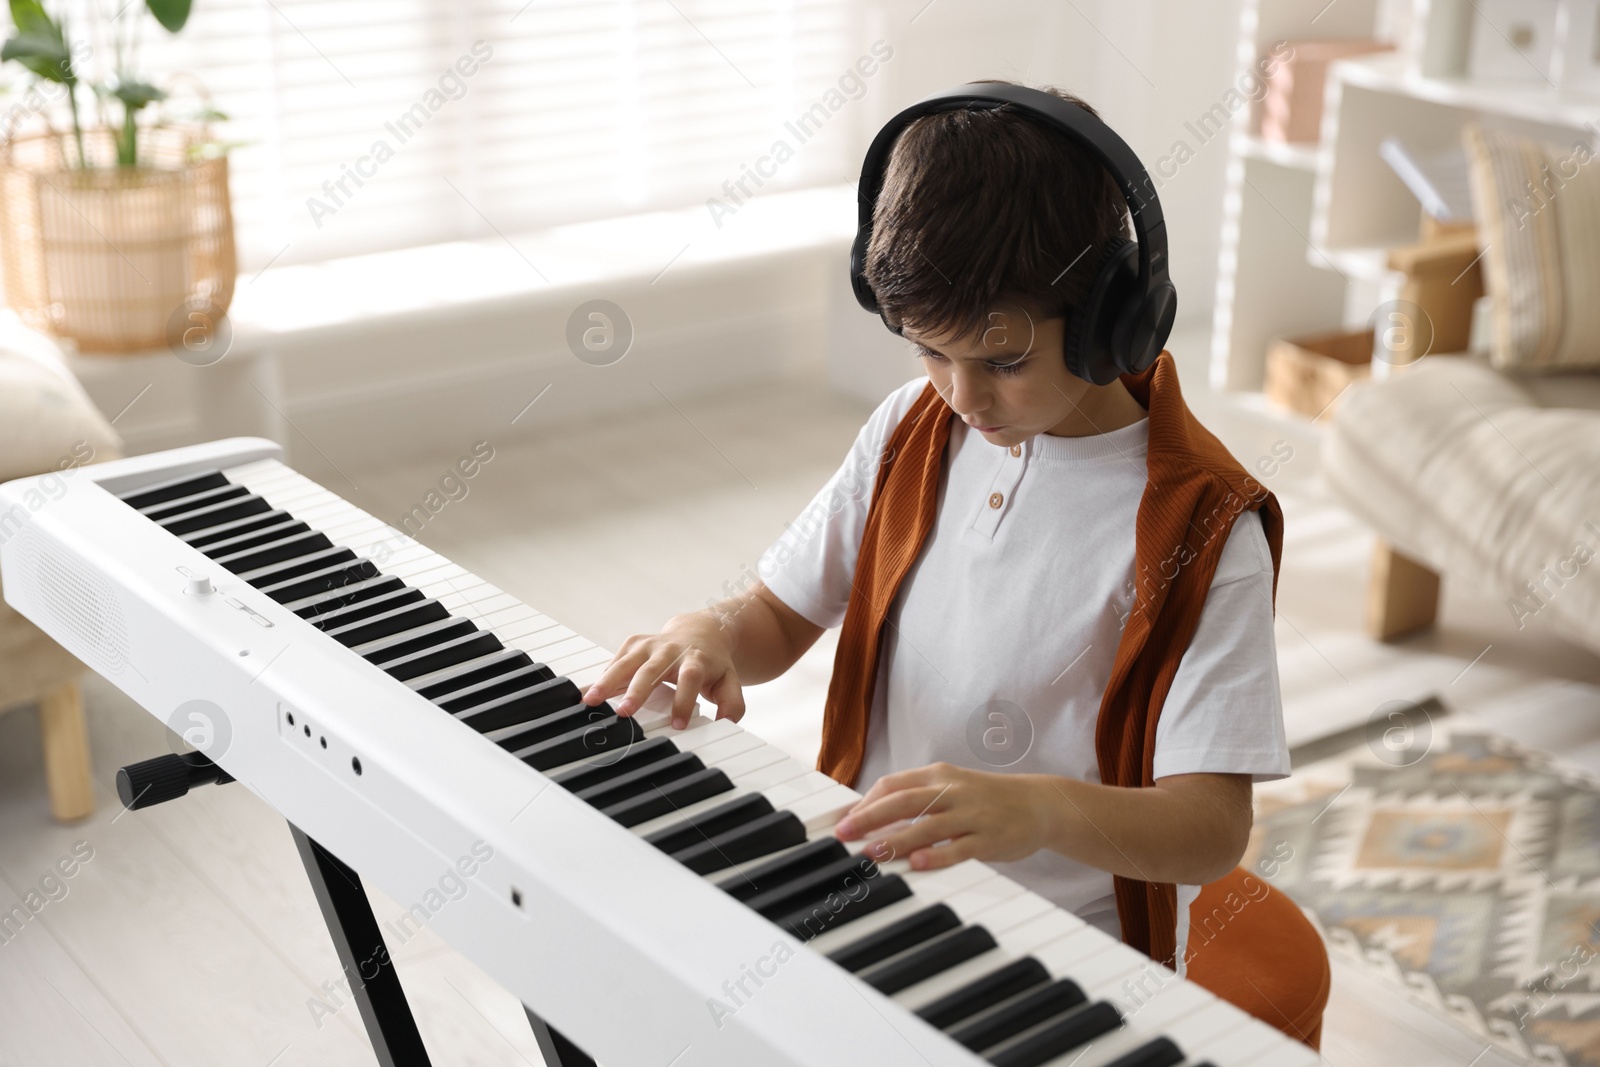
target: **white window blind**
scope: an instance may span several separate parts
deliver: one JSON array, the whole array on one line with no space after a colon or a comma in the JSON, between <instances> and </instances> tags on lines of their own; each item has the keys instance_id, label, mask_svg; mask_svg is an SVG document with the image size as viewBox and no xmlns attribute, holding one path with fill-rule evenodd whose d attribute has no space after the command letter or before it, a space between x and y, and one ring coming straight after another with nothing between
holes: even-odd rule
<instances>
[{"instance_id":1,"label":"white window blind","mask_svg":"<svg viewBox=\"0 0 1600 1067\"><path fill-rule=\"evenodd\" d=\"M134 72L160 85L173 70L196 74L231 120L215 130L222 139L253 142L232 152L230 169L241 269L535 229L551 225L703 203L784 138L796 152L763 181L762 191L846 180L860 164L849 152L859 114L832 118L801 145L787 126L820 101L868 50L849 0L568 0L480 0L196 0L189 24L174 38L145 16ZM78 0L66 7L72 37L87 37L90 18ZM110 49L96 42L98 63Z\"/></svg>"}]
</instances>

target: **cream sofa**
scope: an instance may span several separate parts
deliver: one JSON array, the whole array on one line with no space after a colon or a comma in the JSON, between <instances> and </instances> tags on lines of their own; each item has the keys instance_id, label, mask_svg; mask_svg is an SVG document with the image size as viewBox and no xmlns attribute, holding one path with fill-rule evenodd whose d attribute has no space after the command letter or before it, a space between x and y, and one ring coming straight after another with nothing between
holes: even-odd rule
<instances>
[{"instance_id":1,"label":"cream sofa","mask_svg":"<svg viewBox=\"0 0 1600 1067\"><path fill-rule=\"evenodd\" d=\"M1441 575L1468 582L1502 600L1519 627L1541 625L1600 653L1600 373L1519 374L1493 369L1484 353L1428 356L1390 380L1358 382L1341 398L1323 440L1321 459L1325 481L1341 503L1379 534L1369 592L1367 626L1372 636L1390 640L1433 623Z\"/></svg>"},{"instance_id":2,"label":"cream sofa","mask_svg":"<svg viewBox=\"0 0 1600 1067\"><path fill-rule=\"evenodd\" d=\"M117 457L123 449L115 431L88 398L63 361L61 351L52 340L23 326L12 311L0 310L0 481L57 471L70 478L72 468ZM38 705L44 765L52 814L63 822L82 818L94 810L93 782L82 701L77 682L85 667L75 658L0 600L0 713ZM0 514L0 539L14 535L18 523L29 521L26 513Z\"/></svg>"}]
</instances>

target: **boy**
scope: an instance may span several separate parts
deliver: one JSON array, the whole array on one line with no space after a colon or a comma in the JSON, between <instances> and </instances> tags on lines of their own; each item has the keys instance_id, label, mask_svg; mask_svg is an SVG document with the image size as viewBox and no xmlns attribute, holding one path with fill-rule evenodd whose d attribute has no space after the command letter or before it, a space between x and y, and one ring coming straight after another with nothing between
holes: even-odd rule
<instances>
[{"instance_id":1,"label":"boy","mask_svg":"<svg viewBox=\"0 0 1600 1067\"><path fill-rule=\"evenodd\" d=\"M1098 386L1067 371L1063 350L1072 311L1082 303L1110 243L1128 235L1125 203L1105 168L1065 134L1012 107L924 114L898 136L875 208L865 273L887 322L900 327L927 375L892 392L867 421L838 472L762 559L758 586L711 609L672 617L659 634L630 636L584 700L594 704L626 689L615 710L631 714L661 678L677 683L674 719L684 719L702 694L734 721L745 713L740 687L779 676L829 627L844 623L827 705L819 768L866 793L834 833L927 870L973 857L1183 972L1189 901L1240 861L1251 829L1251 784L1289 772L1276 667L1273 614L1282 525L1277 503L1187 411L1169 352L1147 370Z\"/></svg>"}]
</instances>

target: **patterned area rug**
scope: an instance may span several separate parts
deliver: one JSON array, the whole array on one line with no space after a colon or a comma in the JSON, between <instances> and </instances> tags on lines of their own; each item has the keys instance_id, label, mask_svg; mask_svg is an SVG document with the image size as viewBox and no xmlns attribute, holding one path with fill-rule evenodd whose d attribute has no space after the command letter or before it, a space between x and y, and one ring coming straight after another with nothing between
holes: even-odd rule
<instances>
[{"instance_id":1,"label":"patterned area rug","mask_svg":"<svg viewBox=\"0 0 1600 1067\"><path fill-rule=\"evenodd\" d=\"M1310 911L1330 948L1509 1054L1531 1064L1600 1067L1600 779L1463 723L1441 723L1437 700L1394 706L1350 751L1300 768L1291 779L1256 786L1256 828L1244 863Z\"/></svg>"}]
</instances>

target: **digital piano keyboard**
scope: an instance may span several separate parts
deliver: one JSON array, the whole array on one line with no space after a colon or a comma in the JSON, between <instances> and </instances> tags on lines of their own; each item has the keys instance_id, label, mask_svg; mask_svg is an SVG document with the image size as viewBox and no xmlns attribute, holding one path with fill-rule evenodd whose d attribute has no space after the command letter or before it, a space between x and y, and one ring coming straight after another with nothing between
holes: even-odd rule
<instances>
[{"instance_id":1,"label":"digital piano keyboard","mask_svg":"<svg viewBox=\"0 0 1600 1067\"><path fill-rule=\"evenodd\" d=\"M470 869L469 892L436 912L429 926L520 999L560 1040L547 1057L617 1067L835 1067L842 1064L1305 1067L1318 1063L1317 1054L976 861L919 873L898 859L876 865L830 830L857 795L736 725L697 713L683 732L671 728L666 684L630 719L579 701L612 654L286 467L275 443L240 437L0 485L0 577L11 605L164 722L195 700L220 710L223 722L201 753L283 815L305 839L400 902L421 901L448 873ZM412 1062L402 1048L383 1048L385 1011L375 988L361 1006L381 1062Z\"/></svg>"}]
</instances>

